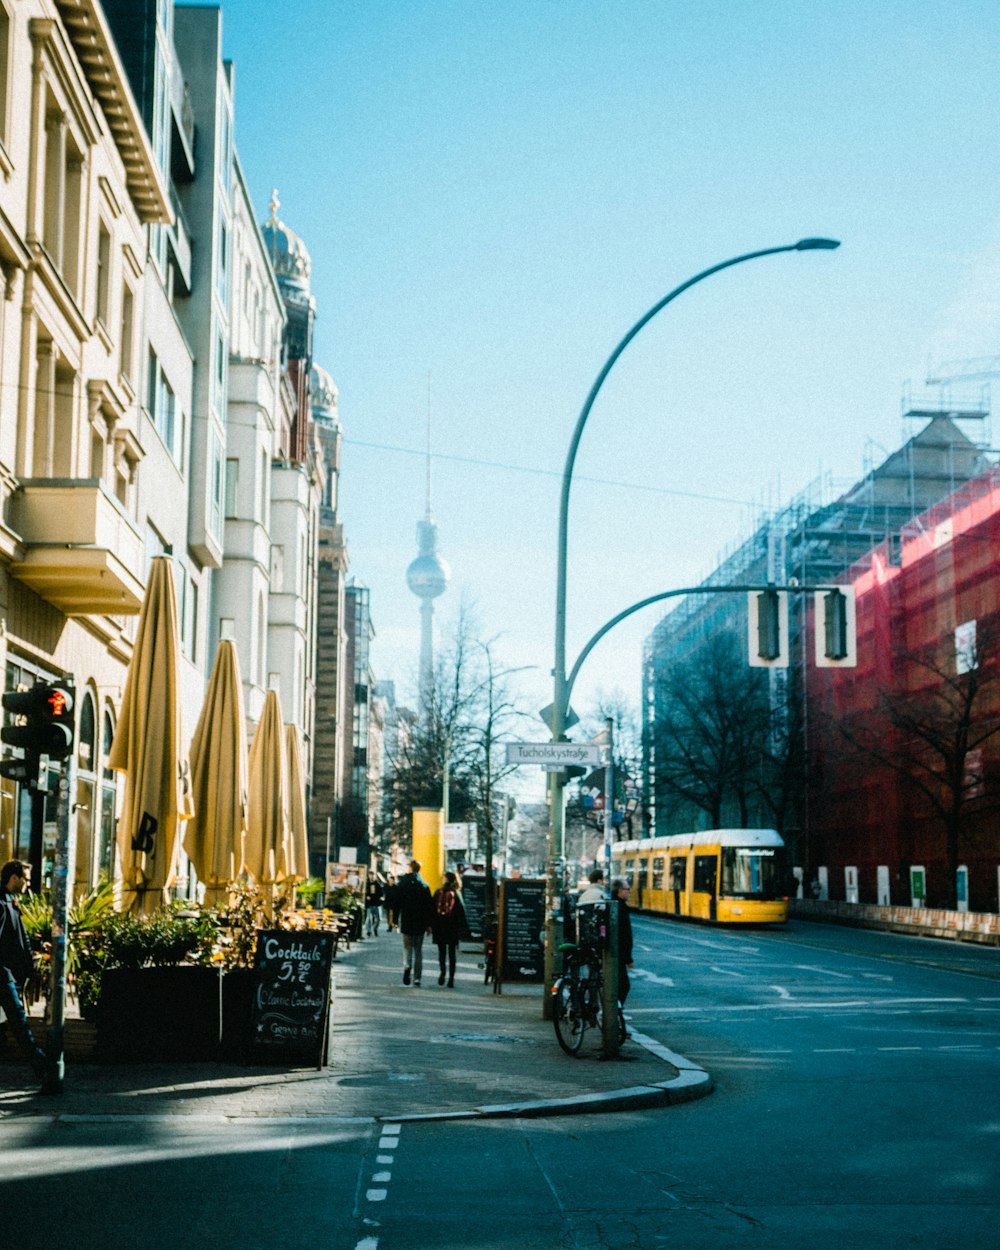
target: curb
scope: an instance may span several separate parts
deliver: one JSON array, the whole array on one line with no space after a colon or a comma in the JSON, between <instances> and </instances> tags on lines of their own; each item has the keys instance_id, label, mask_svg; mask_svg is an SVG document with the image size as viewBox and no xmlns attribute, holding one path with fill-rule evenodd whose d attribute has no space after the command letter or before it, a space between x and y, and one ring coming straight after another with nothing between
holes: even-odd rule
<instances>
[{"instance_id":1,"label":"curb","mask_svg":"<svg viewBox=\"0 0 1000 1250\"><path fill-rule=\"evenodd\" d=\"M696 1100L709 1095L714 1090L714 1083L709 1073L692 1061L671 1051L646 1035L632 1032L631 1039L655 1056L678 1070L678 1076L667 1081L560 1099L534 1100L503 1104L486 1105L464 1111L377 1116L376 1121L384 1123L408 1123L495 1118L536 1118L544 1116L603 1113L663 1107Z\"/></svg>"}]
</instances>

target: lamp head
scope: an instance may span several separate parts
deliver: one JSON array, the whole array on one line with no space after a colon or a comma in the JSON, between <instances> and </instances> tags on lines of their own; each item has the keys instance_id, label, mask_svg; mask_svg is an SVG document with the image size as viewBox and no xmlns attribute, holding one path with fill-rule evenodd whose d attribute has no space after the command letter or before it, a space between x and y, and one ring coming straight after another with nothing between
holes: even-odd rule
<instances>
[{"instance_id":1,"label":"lamp head","mask_svg":"<svg viewBox=\"0 0 1000 1250\"><path fill-rule=\"evenodd\" d=\"M840 245L840 241L826 238L805 238L798 241L794 246L794 250L836 250Z\"/></svg>"}]
</instances>

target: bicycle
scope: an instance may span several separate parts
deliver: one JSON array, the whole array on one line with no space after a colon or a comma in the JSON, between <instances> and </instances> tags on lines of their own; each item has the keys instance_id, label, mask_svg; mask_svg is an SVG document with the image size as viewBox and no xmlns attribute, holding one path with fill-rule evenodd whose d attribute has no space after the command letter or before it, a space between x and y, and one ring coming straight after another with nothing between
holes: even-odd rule
<instances>
[{"instance_id":1,"label":"bicycle","mask_svg":"<svg viewBox=\"0 0 1000 1250\"><path fill-rule=\"evenodd\" d=\"M588 1027L603 1030L603 981L601 952L593 946L564 943L558 947L564 958L563 974L553 984L553 1023L557 1039L561 1047L567 1054L576 1055L581 1049L585 1032ZM627 1033L624 1016L620 1005L616 1004L619 1046L627 1039Z\"/></svg>"}]
</instances>

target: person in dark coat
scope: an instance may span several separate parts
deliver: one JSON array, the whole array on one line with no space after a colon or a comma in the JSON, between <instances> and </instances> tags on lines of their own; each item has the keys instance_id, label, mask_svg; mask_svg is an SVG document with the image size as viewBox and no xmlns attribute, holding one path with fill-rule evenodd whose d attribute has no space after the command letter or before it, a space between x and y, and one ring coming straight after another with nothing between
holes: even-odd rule
<instances>
[{"instance_id":1,"label":"person in dark coat","mask_svg":"<svg viewBox=\"0 0 1000 1250\"><path fill-rule=\"evenodd\" d=\"M410 860L408 872L402 876L396 887L394 910L403 941L404 958L403 985L409 985L412 981L415 986L421 985L423 938L430 930L433 908L431 891L420 875L420 861Z\"/></svg>"},{"instance_id":2,"label":"person in dark coat","mask_svg":"<svg viewBox=\"0 0 1000 1250\"><path fill-rule=\"evenodd\" d=\"M433 904L432 931L433 939L438 948L440 970L438 984L445 985L447 956L447 987L454 987L457 953L457 949L463 927L464 911L459 878L455 872L447 871L441 886L434 895Z\"/></svg>"},{"instance_id":3,"label":"person in dark coat","mask_svg":"<svg viewBox=\"0 0 1000 1250\"><path fill-rule=\"evenodd\" d=\"M369 937L378 936L382 908L384 897L382 885L376 876L371 876L368 881L366 888L366 932Z\"/></svg>"},{"instance_id":4,"label":"person in dark coat","mask_svg":"<svg viewBox=\"0 0 1000 1250\"><path fill-rule=\"evenodd\" d=\"M17 902L17 897L29 884L31 867L16 859L4 864L0 871L0 1006L22 1051L39 1079L44 1077L46 1069L45 1055L37 1043L30 1028L23 1000L23 987L33 971L33 959L29 940Z\"/></svg>"},{"instance_id":5,"label":"person in dark coat","mask_svg":"<svg viewBox=\"0 0 1000 1250\"><path fill-rule=\"evenodd\" d=\"M618 996L620 1004L624 1004L630 989L629 968L633 967L633 935L628 901L630 890L628 882L622 879L616 879L612 884L612 898L618 900Z\"/></svg>"}]
</instances>

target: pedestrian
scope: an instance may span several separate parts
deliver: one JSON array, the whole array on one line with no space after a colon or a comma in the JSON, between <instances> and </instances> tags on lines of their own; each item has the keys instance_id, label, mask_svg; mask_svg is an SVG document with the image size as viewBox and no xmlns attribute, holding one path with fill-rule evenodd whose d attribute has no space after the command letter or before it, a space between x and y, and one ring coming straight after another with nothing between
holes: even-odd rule
<instances>
[{"instance_id":1,"label":"pedestrian","mask_svg":"<svg viewBox=\"0 0 1000 1250\"><path fill-rule=\"evenodd\" d=\"M437 984L444 985L446 980L446 958L447 962L447 987L454 987L457 951L464 920L464 909L459 878L455 872L447 870L441 887L434 893L433 904L432 933L434 941L438 948L440 970Z\"/></svg>"},{"instance_id":2,"label":"pedestrian","mask_svg":"<svg viewBox=\"0 0 1000 1250\"><path fill-rule=\"evenodd\" d=\"M599 923L604 917L604 908L600 906L606 902L606 896L604 888L604 871L597 866L588 875L588 886L581 892L576 901L576 941L582 944L592 944L598 941Z\"/></svg>"},{"instance_id":3,"label":"pedestrian","mask_svg":"<svg viewBox=\"0 0 1000 1250\"><path fill-rule=\"evenodd\" d=\"M588 875L588 885L577 898L577 906L598 903L605 901L604 883L604 873L602 869L596 867Z\"/></svg>"},{"instance_id":4,"label":"pedestrian","mask_svg":"<svg viewBox=\"0 0 1000 1250\"><path fill-rule=\"evenodd\" d=\"M367 936L378 936L382 905L384 900L382 886L377 876L372 876L368 881L366 889L366 911L367 915L366 926Z\"/></svg>"},{"instance_id":5,"label":"pedestrian","mask_svg":"<svg viewBox=\"0 0 1000 1250\"><path fill-rule=\"evenodd\" d=\"M33 971L33 959L29 940L17 902L17 896L24 891L30 881L31 866L19 860L11 860L0 867L0 1004L22 1051L39 1079L45 1077L46 1067L45 1055L32 1034L23 1000L23 987Z\"/></svg>"},{"instance_id":6,"label":"pedestrian","mask_svg":"<svg viewBox=\"0 0 1000 1250\"><path fill-rule=\"evenodd\" d=\"M387 930L391 933L396 927L396 900L398 893L398 886L395 878L389 874L386 879L384 891L384 908Z\"/></svg>"},{"instance_id":7,"label":"pedestrian","mask_svg":"<svg viewBox=\"0 0 1000 1250\"><path fill-rule=\"evenodd\" d=\"M630 891L629 883L622 879L615 879L612 884L612 898L618 901L618 929L617 933L618 977L618 1001L623 1006L630 990L630 981L628 969L633 967L633 936L628 898Z\"/></svg>"},{"instance_id":8,"label":"pedestrian","mask_svg":"<svg viewBox=\"0 0 1000 1250\"><path fill-rule=\"evenodd\" d=\"M403 984L408 986L412 982L417 988L421 985L422 965L422 949L424 937L430 930L433 908L431 892L428 886L420 876L420 862L414 859L409 861L408 872L402 876L396 887L395 910L396 920L402 936L404 956Z\"/></svg>"}]
</instances>

